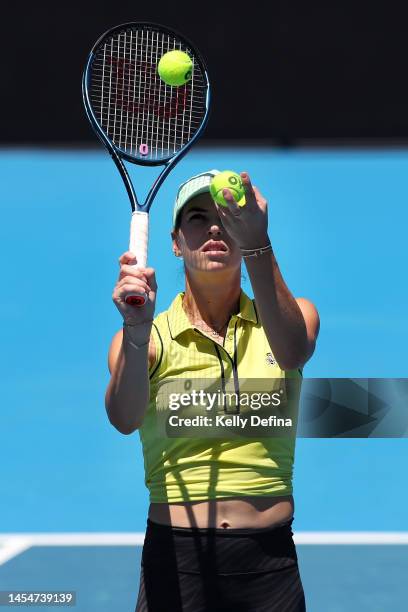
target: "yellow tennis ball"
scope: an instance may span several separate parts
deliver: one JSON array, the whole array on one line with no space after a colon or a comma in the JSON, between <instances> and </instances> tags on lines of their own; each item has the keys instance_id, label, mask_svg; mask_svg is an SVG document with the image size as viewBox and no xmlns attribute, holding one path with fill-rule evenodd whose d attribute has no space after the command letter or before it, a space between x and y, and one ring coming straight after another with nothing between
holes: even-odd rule
<instances>
[{"instance_id":1,"label":"yellow tennis ball","mask_svg":"<svg viewBox=\"0 0 408 612\"><path fill-rule=\"evenodd\" d=\"M179 86L184 84L190 80L192 75L192 68L193 66L192 61L188 54L179 50L174 50L164 54L161 58L158 64L158 72L160 77L167 85L174 86Z\"/></svg>"},{"instance_id":2,"label":"yellow tennis ball","mask_svg":"<svg viewBox=\"0 0 408 612\"><path fill-rule=\"evenodd\" d=\"M233 171L223 171L215 176L210 183L210 193L215 202L221 206L228 207L228 204L223 195L223 189L228 188L239 206L244 206L246 203L245 196L245 192L241 176Z\"/></svg>"}]
</instances>

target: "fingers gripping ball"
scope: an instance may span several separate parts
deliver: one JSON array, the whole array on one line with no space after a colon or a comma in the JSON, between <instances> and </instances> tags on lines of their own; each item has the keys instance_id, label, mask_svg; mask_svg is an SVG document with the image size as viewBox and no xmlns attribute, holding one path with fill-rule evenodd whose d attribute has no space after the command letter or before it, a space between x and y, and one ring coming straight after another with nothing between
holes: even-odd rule
<instances>
[{"instance_id":1,"label":"fingers gripping ball","mask_svg":"<svg viewBox=\"0 0 408 612\"><path fill-rule=\"evenodd\" d=\"M183 85L191 79L193 66L192 61L188 54L179 50L173 50L163 55L160 60L158 66L158 72L160 77L167 85L174 86L179 86Z\"/></svg>"},{"instance_id":2,"label":"fingers gripping ball","mask_svg":"<svg viewBox=\"0 0 408 612\"><path fill-rule=\"evenodd\" d=\"M229 189L238 205L243 207L246 203L245 196L245 192L241 176L235 172L229 171L225 171L216 175L212 180L210 186L210 193L215 202L221 206L228 207L228 205L223 195L223 189Z\"/></svg>"}]
</instances>

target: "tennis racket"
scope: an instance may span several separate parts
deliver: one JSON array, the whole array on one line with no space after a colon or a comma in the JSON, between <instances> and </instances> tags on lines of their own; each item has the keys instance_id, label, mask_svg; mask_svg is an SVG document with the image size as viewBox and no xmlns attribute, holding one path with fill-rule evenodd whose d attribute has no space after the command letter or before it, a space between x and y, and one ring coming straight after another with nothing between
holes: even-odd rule
<instances>
[{"instance_id":1,"label":"tennis racket","mask_svg":"<svg viewBox=\"0 0 408 612\"><path fill-rule=\"evenodd\" d=\"M137 257L136 267L145 267L147 262L149 210L160 187L168 174L202 132L208 119L210 96L210 89L206 67L202 58L192 44L179 34L160 25L149 23L126 23L111 29L101 36L92 49L85 67L82 84L83 99L87 115L96 134L107 148L124 182L132 209L129 250ZM157 71L158 61L166 53L175 49L183 51L189 55L192 61L192 78L184 85L177 87L166 85L160 78ZM163 165L162 170L150 189L143 204L139 203L124 161L143 166ZM146 302L147 295L128 295L124 298L126 303L142 307Z\"/></svg>"}]
</instances>

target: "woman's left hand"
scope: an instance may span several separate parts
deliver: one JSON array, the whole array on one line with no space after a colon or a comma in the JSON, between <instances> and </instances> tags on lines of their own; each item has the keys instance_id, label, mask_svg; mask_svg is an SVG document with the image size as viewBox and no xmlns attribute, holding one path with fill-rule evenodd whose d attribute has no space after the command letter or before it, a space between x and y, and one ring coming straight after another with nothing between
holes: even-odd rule
<instances>
[{"instance_id":1,"label":"woman's left hand","mask_svg":"<svg viewBox=\"0 0 408 612\"><path fill-rule=\"evenodd\" d=\"M226 230L241 249L254 249L263 247L269 244L269 240L267 230L268 221L267 210L267 201L262 195L256 187L252 186L249 175L245 172L240 173L244 187L246 203L244 206L239 206L234 199L230 190L226 188L222 191L229 208L216 204L220 218Z\"/></svg>"}]
</instances>

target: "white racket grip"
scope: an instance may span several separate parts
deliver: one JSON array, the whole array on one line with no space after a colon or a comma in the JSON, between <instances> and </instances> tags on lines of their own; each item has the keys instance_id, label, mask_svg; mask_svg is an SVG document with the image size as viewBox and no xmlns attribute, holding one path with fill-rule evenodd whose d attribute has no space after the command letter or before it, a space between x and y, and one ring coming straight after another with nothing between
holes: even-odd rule
<instances>
[{"instance_id":1,"label":"white racket grip","mask_svg":"<svg viewBox=\"0 0 408 612\"><path fill-rule=\"evenodd\" d=\"M148 213L141 211L134 211L132 214L130 229L130 235L129 250L136 256L137 262L136 267L146 267L147 261L148 235L149 217Z\"/></svg>"},{"instance_id":2,"label":"white racket grip","mask_svg":"<svg viewBox=\"0 0 408 612\"><path fill-rule=\"evenodd\" d=\"M130 234L129 249L136 257L137 263L133 265L138 268L142 267L146 267L147 261L148 235L149 217L148 213L141 211L133 211L130 226ZM136 296L130 294L126 295L125 302L138 306L142 306L147 301L148 297L144 292L142 295Z\"/></svg>"}]
</instances>

